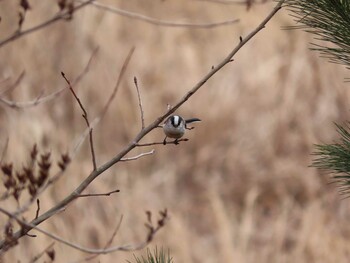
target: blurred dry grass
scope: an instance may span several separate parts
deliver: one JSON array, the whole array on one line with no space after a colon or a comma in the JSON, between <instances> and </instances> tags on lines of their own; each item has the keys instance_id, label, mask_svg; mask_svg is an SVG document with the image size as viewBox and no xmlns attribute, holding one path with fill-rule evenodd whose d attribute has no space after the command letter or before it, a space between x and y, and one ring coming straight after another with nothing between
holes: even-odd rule
<instances>
[{"instance_id":1,"label":"blurred dry grass","mask_svg":"<svg viewBox=\"0 0 350 263\"><path fill-rule=\"evenodd\" d=\"M149 247L168 247L176 262L349 262L350 209L348 200L341 201L335 187L328 184L328 177L309 167L314 143L329 142L337 138L332 121L341 122L348 119L348 103L350 94L343 80L348 74L342 67L330 64L308 50L310 35L297 31L282 31L280 27L293 24L286 11L281 11L257 37L240 51L233 62L207 83L178 113L187 117L197 116L204 121L188 134L190 141L179 146L156 147L156 155L134 162L118 164L100 177L89 187L87 192L99 193L121 188L121 193L108 197L81 199L75 202L64 212L47 221L41 226L67 239L86 246L103 247L120 218L124 214L123 224L114 243L120 244L140 241L144 236L144 210L157 211L166 207L170 212L171 220ZM214 65L222 59L238 41L240 35L244 35L254 28L271 9L273 4L257 5L248 12L242 7L181 0L173 1L121 1L108 1L119 7L167 20L220 21L237 17L241 19L240 24L208 30L178 29L152 26L88 7L76 14L71 22L57 24L15 42L0 49L0 79L8 77L14 79L25 69L26 75L19 88L9 95L14 100L30 100L42 92L46 94L64 86L60 70L72 79L82 70L94 48L98 45L99 51L88 74L78 86L78 93L92 118L98 115L113 88L123 60L131 47L136 45L136 51L115 101L103 122L95 130L95 144L100 164L118 152L138 131L140 127L137 98L132 78L138 76L144 103L146 122L150 122L165 110L167 103L173 104ZM10 138L6 160L14 160L19 167L25 162L30 148L35 143L55 156L67 150L85 127L78 105L68 92L52 102L33 108L18 111L4 107L0 111L1 146ZM75 188L91 169L89 151L86 143L64 177L41 198L41 210L45 211ZM18 246L6 254L3 262L25 262L47 246L49 239L40 235L35 239L23 238ZM0 40L15 30L17 12L15 1L1 1L0 6ZM28 13L24 27L35 24L57 11L50 1L33 1L33 10ZM71 262L85 257L82 253L56 243L57 262ZM127 259L132 260L132 253L116 253L99 257L93 262L123 262ZM161 130L147 136L147 141L163 140ZM35 211L34 207L25 217L32 218ZM13 208L15 203L2 204Z\"/></svg>"}]
</instances>

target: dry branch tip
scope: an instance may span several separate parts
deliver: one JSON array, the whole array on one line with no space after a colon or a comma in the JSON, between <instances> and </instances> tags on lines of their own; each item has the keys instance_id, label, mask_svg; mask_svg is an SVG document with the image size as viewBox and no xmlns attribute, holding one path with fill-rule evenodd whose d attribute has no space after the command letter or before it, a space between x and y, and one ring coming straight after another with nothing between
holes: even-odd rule
<instances>
[{"instance_id":1,"label":"dry branch tip","mask_svg":"<svg viewBox=\"0 0 350 263\"><path fill-rule=\"evenodd\" d=\"M94 172L97 168L96 159L95 153L93 140L93 136L92 132L93 130L91 126L89 121L87 112L81 101L75 92L69 80L68 80L63 72L61 72L62 77L64 78L68 85L69 90L70 90L73 95L75 99L79 105L83 113L82 115L86 123L87 127L89 130L90 148L92 159L93 168Z\"/></svg>"}]
</instances>

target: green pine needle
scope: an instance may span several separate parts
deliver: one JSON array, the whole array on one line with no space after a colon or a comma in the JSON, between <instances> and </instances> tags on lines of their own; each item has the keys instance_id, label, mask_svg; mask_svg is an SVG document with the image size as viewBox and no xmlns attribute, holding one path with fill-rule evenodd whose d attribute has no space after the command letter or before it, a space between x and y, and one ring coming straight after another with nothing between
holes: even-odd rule
<instances>
[{"instance_id":1,"label":"green pine needle","mask_svg":"<svg viewBox=\"0 0 350 263\"><path fill-rule=\"evenodd\" d=\"M316 40L321 40L316 44L312 44L312 50L316 50L320 52L322 56L328 58L331 62L344 65L350 70L350 0L286 0L284 6L288 9L298 25L289 28L296 29L302 29L313 35ZM313 162L312 166L330 171L333 175L334 181L340 184L338 190L347 197L350 197L350 128L349 123L343 126L336 124L337 130L341 137L339 142L333 144L317 145L314 154L316 157Z\"/></svg>"},{"instance_id":2,"label":"green pine needle","mask_svg":"<svg viewBox=\"0 0 350 263\"><path fill-rule=\"evenodd\" d=\"M134 254L134 257L136 261L136 263L173 263L173 259L171 257L170 259L169 250L166 256L166 254L162 248L159 252L156 247L153 253L148 249L147 248L147 253L146 257L142 256L140 257L142 258L136 257ZM128 261L126 262L130 263L132 262Z\"/></svg>"},{"instance_id":3,"label":"green pine needle","mask_svg":"<svg viewBox=\"0 0 350 263\"><path fill-rule=\"evenodd\" d=\"M319 44L313 44L313 50L320 51L322 56L329 58L331 62L342 64L349 68L350 68L350 0L288 0L285 2L285 6L291 13L291 15L299 25L290 27L289 28L300 28L314 35L315 39L327 42L321 45Z\"/></svg>"},{"instance_id":4,"label":"green pine needle","mask_svg":"<svg viewBox=\"0 0 350 263\"><path fill-rule=\"evenodd\" d=\"M338 143L321 145L316 145L316 150L313 155L317 156L313 161L312 166L332 172L334 181L340 184L339 192L346 195L350 195L350 126L348 122L347 124L343 126L336 124L337 130L341 138Z\"/></svg>"}]
</instances>

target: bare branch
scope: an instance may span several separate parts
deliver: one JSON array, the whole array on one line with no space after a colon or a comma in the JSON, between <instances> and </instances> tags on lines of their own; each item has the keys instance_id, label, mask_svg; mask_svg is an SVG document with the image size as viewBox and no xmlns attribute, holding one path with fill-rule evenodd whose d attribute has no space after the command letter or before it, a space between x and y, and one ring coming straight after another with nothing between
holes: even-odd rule
<instances>
[{"instance_id":1,"label":"bare branch","mask_svg":"<svg viewBox=\"0 0 350 263\"><path fill-rule=\"evenodd\" d=\"M143 147L157 145L164 145L164 144L163 140L162 142L158 142L146 143L138 143L134 146L137 147ZM184 138L180 139L171 141L167 141L166 144L166 145L171 144L177 145L179 142L183 141L185 142L189 140L190 139Z\"/></svg>"},{"instance_id":2,"label":"bare branch","mask_svg":"<svg viewBox=\"0 0 350 263\"><path fill-rule=\"evenodd\" d=\"M21 102L8 100L0 96L0 102L9 107L17 109L31 107L33 107L43 103L45 103L54 99L59 96L62 92L66 90L66 87L59 89L50 94L43 97L39 96L35 99L34 100ZM73 87L77 85L89 70L92 63L92 61L98 50L98 48L95 48L91 56L90 57L88 62L81 73L78 76L72 83ZM8 90L5 90L5 91L0 94L2 94ZM17 85L16 83L15 88Z\"/></svg>"},{"instance_id":3,"label":"bare branch","mask_svg":"<svg viewBox=\"0 0 350 263\"><path fill-rule=\"evenodd\" d=\"M63 72L61 72L62 77L66 80L67 83L69 88L79 105L83 113L82 115L84 119L89 130L90 146L91 153L92 157L93 169L95 171L97 169L95 153L94 149L93 138L92 132L93 130L90 125L87 112L84 107L79 98L76 94L69 81Z\"/></svg>"},{"instance_id":4,"label":"bare branch","mask_svg":"<svg viewBox=\"0 0 350 263\"><path fill-rule=\"evenodd\" d=\"M89 197L104 196L110 196L111 194L120 192L120 190L116 189L118 190L114 190L107 193L95 194L81 194L77 196L79 197Z\"/></svg>"},{"instance_id":5,"label":"bare branch","mask_svg":"<svg viewBox=\"0 0 350 263\"><path fill-rule=\"evenodd\" d=\"M64 174L64 170L60 170L60 171L56 173L53 177L48 179L48 180L43 186L39 188L35 196L30 200L29 200L23 205L14 212L13 213L14 215L18 215L24 212L28 209L35 199L37 199L49 186L53 184ZM112 101L115 96L121 80L121 78L125 71L126 67L130 60L133 52L135 48L132 48L129 53L126 60L123 65L119 76L117 84L115 88L112 93L112 94L104 108L102 117L107 111ZM79 82L82 78L88 71L92 62L92 61L98 50L98 48L95 48L87 64L84 69L73 82L72 86ZM77 150L76 146L74 154L65 154L66 158L73 159ZM4 193L0 198L0 200L3 200L10 196L10 193ZM93 128L97 124L96 119L89 125ZM89 133L89 128L87 128L83 135L84 135L84 139ZM66 90L66 87L61 90Z\"/></svg>"},{"instance_id":6,"label":"bare branch","mask_svg":"<svg viewBox=\"0 0 350 263\"><path fill-rule=\"evenodd\" d=\"M207 2L220 4L231 5L246 5L246 6L254 4L263 4L267 2L267 0L262 0L258 2L259 1L251 0L196 0L194 1L201 2Z\"/></svg>"},{"instance_id":7,"label":"bare branch","mask_svg":"<svg viewBox=\"0 0 350 263\"><path fill-rule=\"evenodd\" d=\"M57 172L54 176L48 179L37 191L36 195L34 196L14 212L13 213L14 215L18 215L26 211L37 198L51 185L52 185L58 180L62 177L65 171L66 170L62 169L61 170ZM96 48L93 52L90 58L88 63L82 73L74 80L74 84L78 83L82 78L84 74L89 71L88 70L89 68L93 58L98 50L98 48ZM0 201L6 199L11 194L10 192L6 192L0 197ZM76 155L72 155L66 154L61 157L63 158L67 158L71 161L75 156ZM89 129L87 129L87 134L89 134ZM68 89L65 86L64 90Z\"/></svg>"},{"instance_id":8,"label":"bare branch","mask_svg":"<svg viewBox=\"0 0 350 263\"><path fill-rule=\"evenodd\" d=\"M36 204L37 202L37 208L35 218L36 220L38 218L40 210L40 200L39 199L35 199L37 200Z\"/></svg>"},{"instance_id":9,"label":"bare branch","mask_svg":"<svg viewBox=\"0 0 350 263\"><path fill-rule=\"evenodd\" d=\"M114 239L119 230L123 219L123 215L122 215L114 231L104 247L104 249L106 249L110 246L111 246ZM91 260L99 256L99 254L96 254L75 262L74 263L86 262Z\"/></svg>"},{"instance_id":10,"label":"bare branch","mask_svg":"<svg viewBox=\"0 0 350 263\"><path fill-rule=\"evenodd\" d=\"M109 108L117 93L117 92L119 89L121 81L126 71L128 65L135 50L135 47L132 47L129 52L123 64L118 76L116 84L111 94L102 111L99 117L98 116L98 121L100 121L105 115Z\"/></svg>"},{"instance_id":11,"label":"bare branch","mask_svg":"<svg viewBox=\"0 0 350 263\"><path fill-rule=\"evenodd\" d=\"M15 82L4 89L0 92L0 97L5 93L10 91L11 90L15 89L19 84L23 78L25 74L25 72L23 71L16 80Z\"/></svg>"},{"instance_id":12,"label":"bare branch","mask_svg":"<svg viewBox=\"0 0 350 263\"><path fill-rule=\"evenodd\" d=\"M135 13L114 7L104 4L101 3L97 1L92 1L90 4L94 6L99 9L114 13L122 16L137 20L158 26L171 27L175 27L198 28L212 28L220 26L233 24L239 22L239 19L227 20L227 21L212 23L190 23L172 22L168 21L160 20L143 15L136 13ZM79 0L77 1L81 2L83 1Z\"/></svg>"},{"instance_id":13,"label":"bare branch","mask_svg":"<svg viewBox=\"0 0 350 263\"><path fill-rule=\"evenodd\" d=\"M59 21L63 20L67 20L67 18L71 17L72 13L77 12L77 11L91 3L94 0L90 0L86 1L81 1L80 5L75 6L71 11L70 9L62 12L60 12L48 20L26 30L20 31L22 30L18 31L18 30L8 37L3 40L0 41L0 48L3 46L24 36L39 30Z\"/></svg>"},{"instance_id":14,"label":"bare branch","mask_svg":"<svg viewBox=\"0 0 350 263\"><path fill-rule=\"evenodd\" d=\"M123 215L121 215L120 219L115 229L110 238L104 247L105 249L109 247L109 245L110 247L115 237L119 230L123 219Z\"/></svg>"},{"instance_id":15,"label":"bare branch","mask_svg":"<svg viewBox=\"0 0 350 263\"><path fill-rule=\"evenodd\" d=\"M98 176L117 163L128 153L137 146L139 141L154 129L158 127L160 123L174 112L192 96L212 77L225 66L231 62L234 55L260 31L261 31L275 14L280 10L284 0L280 0L275 7L267 16L252 32L242 39L238 44L218 65L214 67L191 89L169 110L155 120L141 131L136 136L130 143L111 159L90 173L90 175L84 180L83 180L77 188L65 198L56 205L29 223L26 223L26 228L20 230L13 234L12 239L17 240L34 228L41 223L63 209L80 195ZM137 246L123 246L100 250L93 250L79 247L73 244L73 247L89 253L107 253L119 250L134 250L145 246L149 240ZM0 241L0 253L2 253L12 246L5 240ZM0 207L0 212L5 211ZM64 240L59 242L61 242L66 244ZM55 235L53 238L58 240ZM68 241L67 245L71 245Z\"/></svg>"},{"instance_id":16,"label":"bare branch","mask_svg":"<svg viewBox=\"0 0 350 263\"><path fill-rule=\"evenodd\" d=\"M55 183L64 173L64 170L61 170L55 174L52 178L50 178L38 189L36 194L29 200L14 212L13 213L14 215L18 215L25 212L38 197L51 185ZM7 192L0 197L0 201L1 201L7 198L11 193L9 193ZM57 212L64 210L64 208L61 210Z\"/></svg>"},{"instance_id":17,"label":"bare branch","mask_svg":"<svg viewBox=\"0 0 350 263\"><path fill-rule=\"evenodd\" d=\"M151 151L139 154L139 155L133 157L123 158L119 161L129 161L136 160L144 156L150 155L154 154L155 150L153 148Z\"/></svg>"},{"instance_id":18,"label":"bare branch","mask_svg":"<svg viewBox=\"0 0 350 263\"><path fill-rule=\"evenodd\" d=\"M63 244L83 252L93 254L106 254L111 253L117 251L132 251L141 249L148 245L154 237L159 230L164 226L166 221L168 218L167 213L161 212L162 217L158 221L157 227L147 225L149 232L147 236L146 241L136 244L132 245L126 245L116 246L99 249L90 248L79 245L68 241L60 237L40 228L32 223L29 223L18 217L12 214L6 210L0 207L0 212L17 221L17 222L22 228L20 231L28 233L29 229L34 229L43 234ZM15 234L11 237L15 238Z\"/></svg>"},{"instance_id":19,"label":"bare branch","mask_svg":"<svg viewBox=\"0 0 350 263\"><path fill-rule=\"evenodd\" d=\"M9 142L9 138L7 136L6 140L5 145L2 152L0 162L0 164L2 164L7 151Z\"/></svg>"},{"instance_id":20,"label":"bare branch","mask_svg":"<svg viewBox=\"0 0 350 263\"><path fill-rule=\"evenodd\" d=\"M91 65L93 60L97 54L99 50L99 48L98 46L94 48L91 54L87 63L83 69L83 71L73 80L72 84L73 88L77 83L79 83L83 77L87 74L90 69ZM67 89L65 88L61 89L63 90Z\"/></svg>"},{"instance_id":21,"label":"bare branch","mask_svg":"<svg viewBox=\"0 0 350 263\"><path fill-rule=\"evenodd\" d=\"M116 95L120 85L122 79L125 73L132 56L135 49L136 48L132 47L129 52L125 60L119 73L117 81L115 86L110 96L102 110L99 116L94 119L91 123L91 128L94 128L104 117L108 110ZM75 156L81 144L82 144L86 137L89 133L89 129L87 128L81 135L78 139L76 143L74 145L72 150L71 151L71 156Z\"/></svg>"},{"instance_id":22,"label":"bare branch","mask_svg":"<svg viewBox=\"0 0 350 263\"><path fill-rule=\"evenodd\" d=\"M8 37L0 41L0 48L5 45L22 37L29 34L44 28L52 24L62 20L67 20L71 18L72 14L76 12L82 8L90 4L100 9L114 13L129 18L138 20L155 25L159 26L174 27L181 27L204 28L210 28L237 23L240 19L229 20L221 22L213 23L204 23L200 24L190 23L184 23L164 21L156 19L139 14L106 5L93 0L81 1L83 0L78 0L80 4L64 11L61 11L48 20L26 30L21 31L21 27Z\"/></svg>"},{"instance_id":23,"label":"bare branch","mask_svg":"<svg viewBox=\"0 0 350 263\"><path fill-rule=\"evenodd\" d=\"M8 77L5 78L0 80L0 85L1 85L6 82L10 80L10 78Z\"/></svg>"},{"instance_id":24,"label":"bare branch","mask_svg":"<svg viewBox=\"0 0 350 263\"><path fill-rule=\"evenodd\" d=\"M134 83L137 91L139 106L140 110L141 124L141 130L143 130L145 128L144 115L143 107L141 98L139 89L137 79L138 78L134 77Z\"/></svg>"},{"instance_id":25,"label":"bare branch","mask_svg":"<svg viewBox=\"0 0 350 263\"><path fill-rule=\"evenodd\" d=\"M50 251L50 249L54 246L55 242L53 242L48 246L40 253L34 257L33 258L30 262L30 263L34 263L40 259L43 255L49 251Z\"/></svg>"}]
</instances>

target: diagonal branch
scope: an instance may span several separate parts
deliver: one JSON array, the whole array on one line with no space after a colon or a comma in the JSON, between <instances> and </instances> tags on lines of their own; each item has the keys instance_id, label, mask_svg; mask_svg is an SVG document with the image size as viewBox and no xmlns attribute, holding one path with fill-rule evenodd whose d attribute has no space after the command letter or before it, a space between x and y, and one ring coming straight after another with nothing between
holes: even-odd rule
<instances>
[{"instance_id":1,"label":"diagonal branch","mask_svg":"<svg viewBox=\"0 0 350 263\"><path fill-rule=\"evenodd\" d=\"M137 91L139 106L140 110L141 124L141 130L145 128L144 114L142 102L139 89L137 79L138 78L134 77L134 83Z\"/></svg>"},{"instance_id":2,"label":"diagonal branch","mask_svg":"<svg viewBox=\"0 0 350 263\"><path fill-rule=\"evenodd\" d=\"M36 262L46 253L51 250L55 243L53 242L48 246L40 253L34 257L32 259L30 262L30 263L34 263Z\"/></svg>"},{"instance_id":3,"label":"diagonal branch","mask_svg":"<svg viewBox=\"0 0 350 263\"><path fill-rule=\"evenodd\" d=\"M152 150L148 152L142 153L138 155L131 157L122 158L120 161L131 161L136 160L140 158L145 156L154 154L155 150L153 148Z\"/></svg>"},{"instance_id":4,"label":"diagonal branch","mask_svg":"<svg viewBox=\"0 0 350 263\"><path fill-rule=\"evenodd\" d=\"M181 27L204 28L211 28L220 26L227 25L239 22L239 19L228 20L226 21L214 23L188 23L172 22L160 20L149 17L139 14L106 5L93 0L89 0L85 1L81 0L74 1L76 2L80 2L80 4L65 11L61 11L48 20L41 23L26 30L18 30L6 38L0 41L0 48L11 42L16 40L29 34L44 28L59 21L70 19L71 15L84 7L88 5L92 5L100 9L133 19L139 20L147 23L159 26L174 27Z\"/></svg>"},{"instance_id":5,"label":"diagonal branch","mask_svg":"<svg viewBox=\"0 0 350 263\"><path fill-rule=\"evenodd\" d=\"M207 2L219 4L230 5L242 5L251 6L253 4L262 4L267 2L267 0L262 0L258 2L259 1L249 0L196 0L194 1L203 2Z\"/></svg>"},{"instance_id":6,"label":"diagonal branch","mask_svg":"<svg viewBox=\"0 0 350 263\"><path fill-rule=\"evenodd\" d=\"M143 248L151 242L153 238L160 229L164 226L166 221L168 218L166 210L160 213L162 217L158 221L157 227L146 225L146 226L150 231L147 236L146 240L137 244L129 245L124 245L109 247L101 248L103 249L88 248L66 240L45 230L44 230L33 224L25 221L17 216L12 214L6 210L0 207L0 212L6 215L10 218L16 220L21 227L20 231L24 231L28 233L30 229L34 229L39 232L65 245L83 252L93 254L106 254L111 253L117 251L131 251L138 250Z\"/></svg>"},{"instance_id":7,"label":"diagonal branch","mask_svg":"<svg viewBox=\"0 0 350 263\"><path fill-rule=\"evenodd\" d=\"M163 140L162 142L158 142L142 143L138 143L134 146L139 147L144 147L156 145L164 145L164 144ZM167 141L166 144L167 145L173 144L177 145L179 142L183 141L185 142L189 140L190 139L184 138L180 139L171 141ZM121 160L123 160L122 158Z\"/></svg>"},{"instance_id":8,"label":"diagonal branch","mask_svg":"<svg viewBox=\"0 0 350 263\"><path fill-rule=\"evenodd\" d=\"M93 6L102 10L117 14L122 16L137 20L148 23L153 25L167 27L175 27L198 28L212 28L220 26L233 24L239 22L239 19L227 20L227 21L212 23L190 23L172 22L168 21L160 20L143 15L124 10L104 4L94 0L90 3ZM81 0L77 1L81 2Z\"/></svg>"},{"instance_id":9,"label":"diagonal branch","mask_svg":"<svg viewBox=\"0 0 350 263\"><path fill-rule=\"evenodd\" d=\"M91 128L95 127L104 117L108 110L115 97L120 86L121 81L125 73L132 56L135 49L135 47L132 47L129 52L123 64L118 76L117 81L113 90L108 100L102 110L99 116L94 119L91 123ZM81 144L82 144L89 132L89 131L88 127L81 135L78 139L77 141L74 145L70 155L74 157L76 154Z\"/></svg>"},{"instance_id":10,"label":"diagonal branch","mask_svg":"<svg viewBox=\"0 0 350 263\"><path fill-rule=\"evenodd\" d=\"M104 247L104 249L108 248L112 243L119 230L123 219L123 215L122 215L115 229L110 238ZM87 262L99 256L99 254L96 254L92 255L83 259L79 260L73 263L75 263Z\"/></svg>"},{"instance_id":11,"label":"diagonal branch","mask_svg":"<svg viewBox=\"0 0 350 263\"><path fill-rule=\"evenodd\" d=\"M40 104L45 103L54 99L62 94L66 89L66 87L64 87L57 90L50 94L43 97L40 96L33 100L27 101L13 101L6 99L1 96L3 92L1 92L0 97L0 103L4 104L4 105L12 108L17 109L32 107L36 106ZM87 64L86 65L80 74L76 77L72 83L73 87L77 85L86 74L89 70L93 60L99 48L95 48L90 57ZM11 85L12 89L16 87L18 82L18 79L13 85ZM9 91L8 90L7 88L4 92L5 92Z\"/></svg>"},{"instance_id":12,"label":"diagonal branch","mask_svg":"<svg viewBox=\"0 0 350 263\"><path fill-rule=\"evenodd\" d=\"M63 78L64 78L67 83L70 90L78 103L80 107L83 112L82 116L84 119L89 130L90 146L91 154L92 158L93 168L94 172L97 169L95 152L94 150L93 137L92 132L93 130L89 123L87 111L85 109L79 98L76 94L71 84L62 71L61 74Z\"/></svg>"},{"instance_id":13,"label":"diagonal branch","mask_svg":"<svg viewBox=\"0 0 350 263\"><path fill-rule=\"evenodd\" d=\"M129 52L123 64L118 76L117 81L113 90L101 113L98 119L99 119L99 121L104 117L109 108L117 93L117 92L119 89L121 81L126 71L126 69L128 65L135 50L135 47L132 47Z\"/></svg>"},{"instance_id":14,"label":"diagonal branch","mask_svg":"<svg viewBox=\"0 0 350 263\"><path fill-rule=\"evenodd\" d=\"M120 190L119 189L115 190L105 193L89 194L82 194L77 197L95 197L99 196L97 197L104 196L110 196L112 194L120 192Z\"/></svg>"},{"instance_id":15,"label":"diagonal branch","mask_svg":"<svg viewBox=\"0 0 350 263\"><path fill-rule=\"evenodd\" d=\"M7 136L4 147L2 151L0 161L0 165L2 164L7 151L9 142L9 138Z\"/></svg>"},{"instance_id":16,"label":"diagonal branch","mask_svg":"<svg viewBox=\"0 0 350 263\"><path fill-rule=\"evenodd\" d=\"M13 32L13 34L3 40L0 41L0 48L7 44L20 38L23 37L28 34L32 33L48 26L61 20L65 20L70 17L71 17L72 13L76 12L77 11L91 3L94 0L89 0L87 1L83 1L78 5L72 8L63 12L60 12L50 19L39 24L26 30Z\"/></svg>"},{"instance_id":17,"label":"diagonal branch","mask_svg":"<svg viewBox=\"0 0 350 263\"><path fill-rule=\"evenodd\" d=\"M133 47L129 52L129 53L123 64L122 68L119 74L117 83L110 97L102 111L99 117L95 118L90 124L91 128L95 127L104 116L112 102L115 96L119 86L121 82L122 77L124 74L129 63L134 50ZM60 170L51 178L38 190L36 195L19 208L12 214L17 215L22 213L28 209L33 202L33 200L37 199L49 186L54 184L57 180L61 178L65 172L65 170ZM87 128L80 137L78 141L70 152L67 156L72 160L76 155L79 147L89 133L89 128ZM77 83L83 75L83 71L75 80L74 83ZM6 193L0 197L0 200L4 200L10 193ZM85 70L86 72L92 59L93 55L92 55L86 68ZM95 48L95 53L97 50Z\"/></svg>"},{"instance_id":18,"label":"diagonal branch","mask_svg":"<svg viewBox=\"0 0 350 263\"><path fill-rule=\"evenodd\" d=\"M9 85L4 89L1 91L0 92L0 97L4 94L10 91L11 91L17 87L22 80L25 74L25 72L23 71L16 80L13 84Z\"/></svg>"},{"instance_id":19,"label":"diagonal branch","mask_svg":"<svg viewBox=\"0 0 350 263\"><path fill-rule=\"evenodd\" d=\"M281 8L285 0L280 0L275 7L259 25L249 34L245 38L240 38L240 42L238 44L218 65L214 67L191 89L182 97L174 107L168 110L140 132L136 136L130 143L110 160L103 164L95 170L91 172L89 176L70 194L56 205L29 223L27 223L28 226L24 229L22 229L13 234L13 239L17 240L28 233L32 229L55 214L63 209L80 195L98 176L117 163L128 153L137 146L138 142L155 128L157 128L162 121L174 112L199 90L206 82L225 66L231 62L235 54L255 36L258 32L262 30L271 19ZM2 253L11 247L4 239L0 243L0 253ZM104 250L103 253L112 252L109 250ZM139 247L134 247L132 248L136 249ZM119 250L123 250L121 247Z\"/></svg>"}]
</instances>

